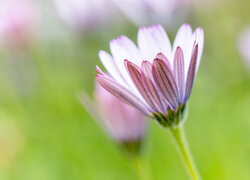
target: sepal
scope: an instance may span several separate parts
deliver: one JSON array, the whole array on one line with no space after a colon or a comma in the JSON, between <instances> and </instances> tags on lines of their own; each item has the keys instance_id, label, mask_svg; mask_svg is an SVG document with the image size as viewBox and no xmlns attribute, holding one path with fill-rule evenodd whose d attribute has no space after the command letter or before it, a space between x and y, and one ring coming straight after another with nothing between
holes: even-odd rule
<instances>
[{"instance_id":1,"label":"sepal","mask_svg":"<svg viewBox=\"0 0 250 180\"><path fill-rule=\"evenodd\" d=\"M176 111L172 110L168 108L166 114L160 113L153 113L153 117L158 121L158 123L162 125L163 127L170 128L170 127L175 129L176 128L185 121L185 120L187 116L187 106L185 103L184 105L180 105Z\"/></svg>"},{"instance_id":2,"label":"sepal","mask_svg":"<svg viewBox=\"0 0 250 180\"><path fill-rule=\"evenodd\" d=\"M127 155L132 157L137 156L141 153L142 149L143 143L141 139L140 139L136 141L126 141L120 142L120 144L122 148L122 149Z\"/></svg>"}]
</instances>

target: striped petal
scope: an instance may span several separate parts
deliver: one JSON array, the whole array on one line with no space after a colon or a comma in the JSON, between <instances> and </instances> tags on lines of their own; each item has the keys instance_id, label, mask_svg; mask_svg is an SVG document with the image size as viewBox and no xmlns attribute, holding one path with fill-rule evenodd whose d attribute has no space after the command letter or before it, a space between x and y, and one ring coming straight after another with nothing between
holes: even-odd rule
<instances>
[{"instance_id":1,"label":"striped petal","mask_svg":"<svg viewBox=\"0 0 250 180\"><path fill-rule=\"evenodd\" d=\"M184 57L182 49L179 47L177 47L174 57L174 61L173 65L174 65L173 71L176 82L178 89L178 101L179 103L183 103L184 89L184 82L185 78L184 69Z\"/></svg>"},{"instance_id":2,"label":"striped petal","mask_svg":"<svg viewBox=\"0 0 250 180\"><path fill-rule=\"evenodd\" d=\"M110 75L124 86L126 86L127 85L125 80L124 79L121 75L120 72L117 67L116 62L115 64L114 60L111 55L106 52L102 50L100 50L99 53L99 57L102 63Z\"/></svg>"},{"instance_id":3,"label":"striped petal","mask_svg":"<svg viewBox=\"0 0 250 180\"><path fill-rule=\"evenodd\" d=\"M162 53L159 53L156 55L156 59L160 59L164 61L167 65L169 67L170 67L171 70L171 66L170 62L166 56Z\"/></svg>"},{"instance_id":4,"label":"striped petal","mask_svg":"<svg viewBox=\"0 0 250 180\"><path fill-rule=\"evenodd\" d=\"M159 107L158 109L157 106L156 106L154 101L151 97L149 93L151 93L146 89L145 85L142 80L142 74L140 68L138 67L134 64L128 61L125 61L125 64L127 68L128 73L129 71L130 76L132 79L135 85L145 100L154 111L159 111Z\"/></svg>"},{"instance_id":5,"label":"striped petal","mask_svg":"<svg viewBox=\"0 0 250 180\"><path fill-rule=\"evenodd\" d=\"M146 115L151 116L151 113L149 109L146 104L145 104L135 95L129 90L120 85L119 83L109 78L108 76L104 75L96 75L95 77L96 79L99 83L104 88L112 94L124 102L135 107L136 108Z\"/></svg>"},{"instance_id":6,"label":"striped petal","mask_svg":"<svg viewBox=\"0 0 250 180\"><path fill-rule=\"evenodd\" d=\"M157 109L163 113L165 113L168 106L166 101L165 100L163 95L159 92L159 88L155 85L153 78L152 71L152 65L151 63L147 61L143 61L141 66L142 68L142 81L146 89L149 93L150 98L153 99L154 102Z\"/></svg>"},{"instance_id":7,"label":"striped petal","mask_svg":"<svg viewBox=\"0 0 250 180\"><path fill-rule=\"evenodd\" d=\"M173 51L175 52L177 48L177 47L181 47L183 51L184 57L184 61L185 67L184 65L185 74L186 76L188 69L188 67L190 63L192 52L194 44L195 39L193 34L191 26L188 24L183 24L180 28L176 35L173 47Z\"/></svg>"},{"instance_id":8,"label":"striped petal","mask_svg":"<svg viewBox=\"0 0 250 180\"><path fill-rule=\"evenodd\" d=\"M184 102L185 102L189 99L193 84L195 76L196 68L197 64L198 50L198 44L196 44L192 53L192 56L190 64L188 70L187 78L186 79L186 83L185 98Z\"/></svg>"},{"instance_id":9,"label":"striped petal","mask_svg":"<svg viewBox=\"0 0 250 180\"><path fill-rule=\"evenodd\" d=\"M102 75L106 75L105 74L96 64L95 68L96 72Z\"/></svg>"},{"instance_id":10,"label":"striped petal","mask_svg":"<svg viewBox=\"0 0 250 180\"><path fill-rule=\"evenodd\" d=\"M134 43L128 38L125 36L120 36L116 39L114 39L110 41L110 49L118 69L119 69L120 73L123 77L128 85L125 87L132 89L133 91L136 95L140 96L129 75L127 72L126 68L124 65L124 61L125 59L129 59L130 61L135 63L141 59L140 57L140 53L138 49Z\"/></svg>"},{"instance_id":11,"label":"striped petal","mask_svg":"<svg viewBox=\"0 0 250 180\"><path fill-rule=\"evenodd\" d=\"M155 59L153 64L152 71L154 79L156 83L160 89L162 93L165 97L173 109L177 110L175 109L178 107L178 103L177 88L171 69L168 64L164 61L160 59Z\"/></svg>"}]
</instances>

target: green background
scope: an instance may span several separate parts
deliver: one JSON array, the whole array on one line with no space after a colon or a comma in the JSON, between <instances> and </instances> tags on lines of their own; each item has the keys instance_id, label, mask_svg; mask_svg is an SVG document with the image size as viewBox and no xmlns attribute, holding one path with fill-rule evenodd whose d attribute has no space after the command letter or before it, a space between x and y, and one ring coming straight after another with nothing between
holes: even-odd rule
<instances>
[{"instance_id":1,"label":"green background","mask_svg":"<svg viewBox=\"0 0 250 180\"><path fill-rule=\"evenodd\" d=\"M84 91L91 95L94 87L94 68L96 64L102 67L98 57L99 48L109 51L109 40L123 34L128 36L135 42L138 28L126 21L123 23L115 23L99 30L80 35L76 34L65 26L61 25L60 38L48 39L41 37L27 50L21 52L1 50L0 69L0 180L74 180L83 179L118 180L137 179L135 170L130 160L96 123L75 97L79 92ZM205 34L205 46L202 60L189 103L189 115L185 125L186 134L193 155L203 179L212 180L245 180L250 179L250 120L249 116L250 104L250 75L239 54L236 46L237 36L241 29L250 22L249 10L250 4L247 0L235 1L222 1L206 10L198 7L191 13L186 22L191 24L194 29L199 26L203 27ZM142 159L149 166L153 179L157 180L168 179L188 179L168 130L161 128L155 121L148 119L149 127ZM167 32L172 42L181 22ZM55 23L61 23L55 19Z\"/></svg>"}]
</instances>

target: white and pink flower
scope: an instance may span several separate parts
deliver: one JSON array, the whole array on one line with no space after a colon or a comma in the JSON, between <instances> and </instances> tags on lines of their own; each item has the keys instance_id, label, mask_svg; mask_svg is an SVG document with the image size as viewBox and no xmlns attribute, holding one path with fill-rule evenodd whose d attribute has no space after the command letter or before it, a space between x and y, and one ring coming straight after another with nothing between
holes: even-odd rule
<instances>
[{"instance_id":1,"label":"white and pink flower","mask_svg":"<svg viewBox=\"0 0 250 180\"><path fill-rule=\"evenodd\" d=\"M133 107L126 104L107 91L101 86L96 82L95 94L94 92L95 102L89 99L87 95L81 96L80 100L84 106L90 113L102 128L108 133L111 138L124 145L128 143L140 143L143 139L145 135L146 131L146 120L142 113Z\"/></svg>"},{"instance_id":2,"label":"white and pink flower","mask_svg":"<svg viewBox=\"0 0 250 180\"><path fill-rule=\"evenodd\" d=\"M146 115L155 118L163 125L168 127L178 124L181 119L179 116L183 114L187 100L189 99L191 91L200 62L202 54L204 41L204 33L202 28L197 28L193 33L190 25L184 24L179 29L172 47L169 39L165 31L160 25L156 25L140 28L138 35L138 47L129 39L125 36L121 36L111 41L110 46L112 56L106 52L101 50L98 55L109 74L105 74L96 66L97 73L96 79L105 89L126 103L133 106Z\"/></svg>"}]
</instances>

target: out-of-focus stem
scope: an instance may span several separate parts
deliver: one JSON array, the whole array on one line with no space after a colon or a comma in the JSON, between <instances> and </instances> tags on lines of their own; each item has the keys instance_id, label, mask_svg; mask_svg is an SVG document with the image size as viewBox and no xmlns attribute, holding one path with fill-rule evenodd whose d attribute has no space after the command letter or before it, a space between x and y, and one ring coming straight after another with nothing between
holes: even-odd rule
<instances>
[{"instance_id":1,"label":"out-of-focus stem","mask_svg":"<svg viewBox=\"0 0 250 180\"><path fill-rule=\"evenodd\" d=\"M175 142L177 148L181 156L186 169L190 177L190 179L195 180L201 180L201 178L198 172L195 164L192 157L190 152L188 146L185 136L184 130L182 126L183 125L181 125L176 128L171 128L170 126L170 131Z\"/></svg>"},{"instance_id":2,"label":"out-of-focus stem","mask_svg":"<svg viewBox=\"0 0 250 180\"><path fill-rule=\"evenodd\" d=\"M138 180L151 180L151 175L147 162L146 164L140 156L135 156L137 157L133 157L132 161L136 172L137 174Z\"/></svg>"}]
</instances>

